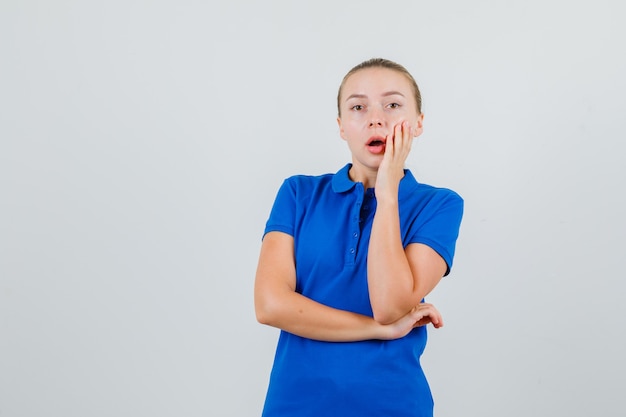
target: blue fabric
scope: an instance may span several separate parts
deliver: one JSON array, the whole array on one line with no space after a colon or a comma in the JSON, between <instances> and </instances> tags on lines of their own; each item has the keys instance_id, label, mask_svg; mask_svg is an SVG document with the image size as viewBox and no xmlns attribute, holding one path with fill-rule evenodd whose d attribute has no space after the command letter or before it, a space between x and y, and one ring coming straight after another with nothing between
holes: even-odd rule
<instances>
[{"instance_id":1,"label":"blue fabric","mask_svg":"<svg viewBox=\"0 0 626 417\"><path fill-rule=\"evenodd\" d=\"M391 341L372 340L342 343L316 341L281 331L263 413L264 417L327 417L376 416L413 417L432 416L433 403L429 387L420 365L420 357L425 347L427 336L425 326L415 329L403 338ZM372 316L367 284L367 251L376 202L373 189L364 189L363 184L351 181L348 172L352 165L348 164L335 174L316 176L296 176L288 178L280 188L264 232L279 231L294 236L296 268L296 291L323 304L340 309ZM399 189L399 205L401 232L404 247L412 243L423 243L434 249L446 262L450 272L463 209L463 199L453 191L418 183L410 171L406 170Z\"/></svg>"}]
</instances>

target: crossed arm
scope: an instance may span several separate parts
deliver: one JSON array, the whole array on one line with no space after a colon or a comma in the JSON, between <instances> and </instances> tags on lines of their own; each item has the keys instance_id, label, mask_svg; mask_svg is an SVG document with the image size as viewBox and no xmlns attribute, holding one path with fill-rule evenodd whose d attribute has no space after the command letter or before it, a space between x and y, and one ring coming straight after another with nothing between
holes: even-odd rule
<instances>
[{"instance_id":1,"label":"crossed arm","mask_svg":"<svg viewBox=\"0 0 626 417\"><path fill-rule=\"evenodd\" d=\"M424 296L414 291L412 297L402 298L395 301L394 312L399 312L397 317L386 316L389 322L383 323L372 317L329 307L295 292L296 281L293 237L281 232L270 232L264 237L256 275L254 296L257 320L261 323L276 327L300 336L318 340L341 342L375 339L390 340L405 336L415 327L431 323L436 327L444 325L440 315L433 305L419 302ZM433 250L425 246L412 244L406 250L417 260L427 255L421 254L425 249ZM393 294L388 291L384 291L387 298Z\"/></svg>"}]
</instances>

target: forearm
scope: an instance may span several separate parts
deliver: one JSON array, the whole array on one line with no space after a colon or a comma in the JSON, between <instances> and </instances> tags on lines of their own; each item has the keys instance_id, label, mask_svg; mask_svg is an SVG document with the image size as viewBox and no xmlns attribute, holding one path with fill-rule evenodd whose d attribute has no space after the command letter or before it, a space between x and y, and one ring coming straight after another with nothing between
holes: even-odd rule
<instances>
[{"instance_id":1,"label":"forearm","mask_svg":"<svg viewBox=\"0 0 626 417\"><path fill-rule=\"evenodd\" d=\"M296 292L296 274L293 253L294 241L291 236L278 232L270 232L265 236L261 250L255 282L255 310L258 321L300 336L323 341L351 341L389 338L389 326L382 326L370 317L332 308L317 302Z\"/></svg>"},{"instance_id":2,"label":"forearm","mask_svg":"<svg viewBox=\"0 0 626 417\"><path fill-rule=\"evenodd\" d=\"M381 323L390 323L401 317L418 304L423 296L417 291L413 274L401 240L399 214L397 201L379 201L372 227L368 252L368 262L367 266L369 293L375 320Z\"/></svg>"},{"instance_id":3,"label":"forearm","mask_svg":"<svg viewBox=\"0 0 626 417\"><path fill-rule=\"evenodd\" d=\"M391 338L390 329L377 322L371 317L329 307L319 303L289 289L285 287L285 291L276 291L271 294L257 294L255 301L257 318L259 322L272 326L303 337L317 340L333 342L345 342L375 339L386 339Z\"/></svg>"}]
</instances>

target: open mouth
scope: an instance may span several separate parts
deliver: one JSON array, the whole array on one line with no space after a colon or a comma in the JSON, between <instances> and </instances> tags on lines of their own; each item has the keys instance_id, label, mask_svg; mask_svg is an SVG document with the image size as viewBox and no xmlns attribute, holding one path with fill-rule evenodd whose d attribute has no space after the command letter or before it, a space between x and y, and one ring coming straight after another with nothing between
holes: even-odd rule
<instances>
[{"instance_id":1,"label":"open mouth","mask_svg":"<svg viewBox=\"0 0 626 417\"><path fill-rule=\"evenodd\" d=\"M366 144L370 152L377 154L383 153L385 149L386 139L383 137L371 137Z\"/></svg>"}]
</instances>

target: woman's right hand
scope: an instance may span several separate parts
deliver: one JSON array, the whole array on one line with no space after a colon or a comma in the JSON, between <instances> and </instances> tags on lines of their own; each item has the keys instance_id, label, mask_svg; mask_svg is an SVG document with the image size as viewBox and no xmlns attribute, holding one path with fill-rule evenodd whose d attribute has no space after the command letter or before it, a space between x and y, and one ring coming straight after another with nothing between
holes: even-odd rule
<instances>
[{"instance_id":1,"label":"woman's right hand","mask_svg":"<svg viewBox=\"0 0 626 417\"><path fill-rule=\"evenodd\" d=\"M392 340L404 337L414 328L423 326L432 323L435 328L439 328L443 326L443 322L442 317L438 310L432 304L426 303L420 303L405 315L396 321L390 324L381 326L383 335L380 339L387 340Z\"/></svg>"}]
</instances>

